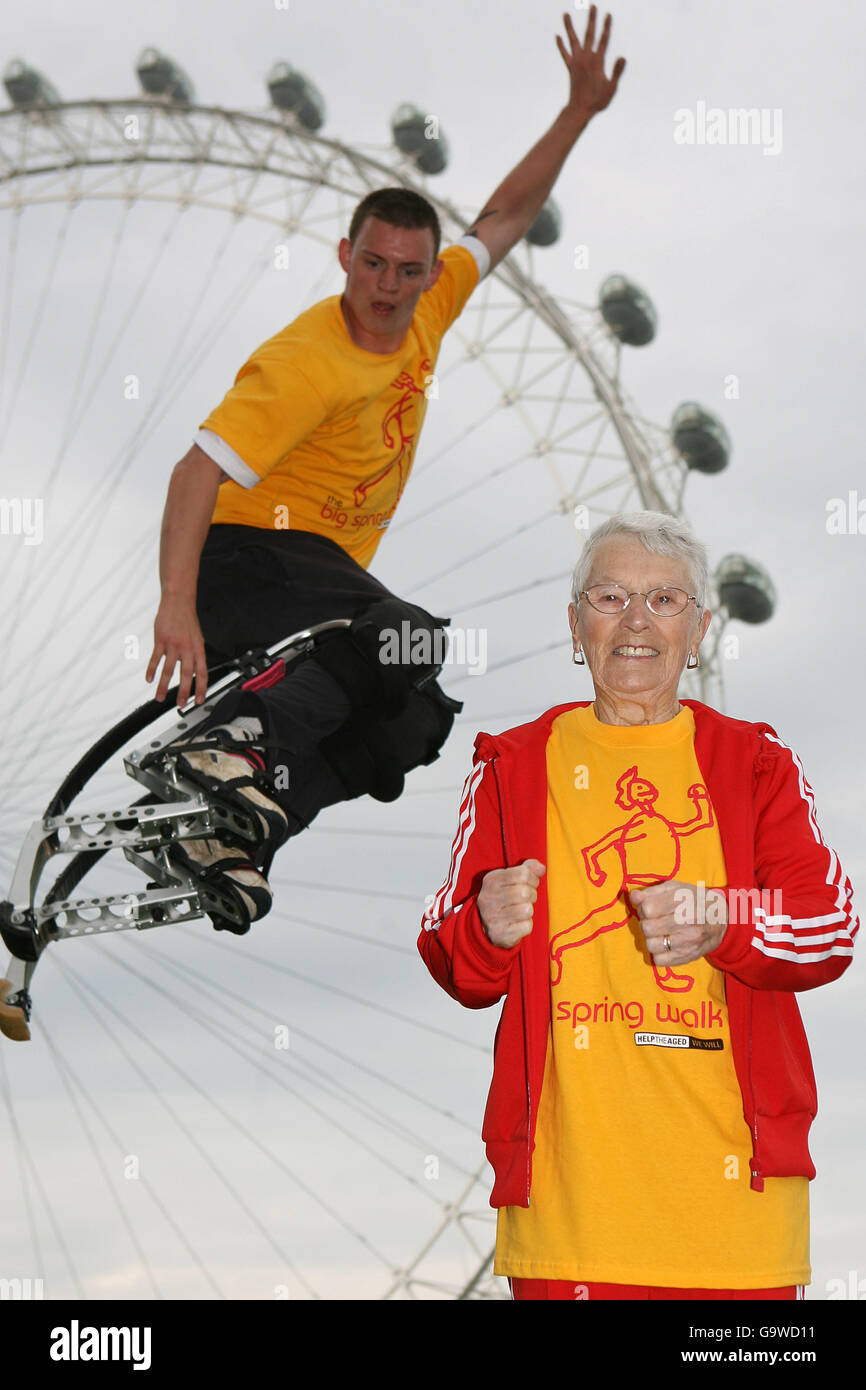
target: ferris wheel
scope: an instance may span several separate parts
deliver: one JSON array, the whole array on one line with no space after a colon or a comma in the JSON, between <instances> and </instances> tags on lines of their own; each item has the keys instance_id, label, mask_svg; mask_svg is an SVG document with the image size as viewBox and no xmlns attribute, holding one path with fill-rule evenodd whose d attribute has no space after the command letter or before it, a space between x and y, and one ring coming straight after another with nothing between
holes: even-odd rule
<instances>
[{"instance_id":1,"label":"ferris wheel","mask_svg":"<svg viewBox=\"0 0 866 1390\"><path fill-rule=\"evenodd\" d=\"M651 343L657 322L651 300L622 274L607 277L593 306L551 295L542 286L544 248L559 236L560 216L549 204L522 247L481 284L447 337L428 390L427 421L410 491L377 558L376 573L394 590L452 618L452 647L441 684L465 706L439 763L416 771L396 805L361 802L331 808L276 865L274 910L245 942L216 940L203 922L55 949L41 966L39 1024L30 1047L0 1054L8 1180L0 1201L10 1263L45 1280L45 1297L505 1297L491 1273L493 1234L478 1121L489 1070L491 1019L457 1016L421 971L413 942L426 896L438 883L475 731L515 723L575 693L565 617L570 573L583 535L607 514L644 507L681 515L689 471L721 472L731 445L719 419L688 401L665 428L643 418L622 381L627 349ZM0 113L0 232L7 249L2 305L2 642L7 664L0 704L4 796L0 824L0 869L8 880L22 836L78 754L146 694L143 679L157 597L157 538L168 472L249 351L310 304L341 287L334 247L364 193L397 182L421 192L438 208L446 241L460 235L470 219L429 186L447 165L447 142L430 117L408 105L394 113L391 147L373 150L322 137L323 101L308 79L279 63L268 77L269 108L258 114L196 104L188 78L157 50L146 50L136 67L143 93L124 100L63 101L42 76L17 61L4 74L11 107ZM770 578L744 556L728 555L714 572L715 635L687 692L720 705L724 621L765 621L775 606ZM112 763L91 788L102 804L123 804L129 785Z\"/></svg>"}]
</instances>

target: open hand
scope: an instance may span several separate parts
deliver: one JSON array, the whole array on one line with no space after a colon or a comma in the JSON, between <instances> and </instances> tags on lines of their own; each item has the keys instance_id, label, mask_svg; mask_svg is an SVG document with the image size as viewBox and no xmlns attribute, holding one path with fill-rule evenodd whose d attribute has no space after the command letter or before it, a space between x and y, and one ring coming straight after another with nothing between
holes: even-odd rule
<instances>
[{"instance_id":1,"label":"open hand","mask_svg":"<svg viewBox=\"0 0 866 1390\"><path fill-rule=\"evenodd\" d=\"M177 703L180 708L189 700L195 676L196 704L204 703L208 681L208 675L204 640L193 603L182 599L168 597L161 601L154 626L154 647L146 673L146 682L152 682L161 660L162 668L155 698L160 701L165 699L175 667L180 663L180 683Z\"/></svg>"},{"instance_id":2,"label":"open hand","mask_svg":"<svg viewBox=\"0 0 866 1390\"><path fill-rule=\"evenodd\" d=\"M563 17L568 43L568 48L559 34L555 40L569 73L570 81L570 93L567 109L586 123L594 115L606 108L614 96L625 65L625 58L616 59L610 79L605 76L604 68L611 27L611 15L606 16L597 49L594 49L597 6L591 5L583 45L579 41L570 15L566 13Z\"/></svg>"}]
</instances>

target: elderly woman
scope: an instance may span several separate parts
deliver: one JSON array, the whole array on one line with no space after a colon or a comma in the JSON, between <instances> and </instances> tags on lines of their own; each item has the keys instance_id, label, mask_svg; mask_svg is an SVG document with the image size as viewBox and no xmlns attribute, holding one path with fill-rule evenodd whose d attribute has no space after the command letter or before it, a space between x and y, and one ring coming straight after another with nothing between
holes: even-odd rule
<instances>
[{"instance_id":1,"label":"elderly woman","mask_svg":"<svg viewBox=\"0 0 866 1390\"><path fill-rule=\"evenodd\" d=\"M574 660L591 671L595 701L563 705L496 737L481 733L464 793L448 876L425 916L418 947L437 983L468 1008L491 1006L505 996L483 1133L495 1178L490 1204L499 1208L495 1272L509 1277L515 1299L793 1299L809 1280L808 1182L815 1174L806 1139L816 1108L814 1074L794 993L836 979L849 964L856 929L849 883L817 826L811 790L795 755L767 724L734 720L676 693L683 668L695 666L708 625L706 552L680 520L646 511L615 517L592 533L577 565L569 610Z\"/></svg>"}]
</instances>

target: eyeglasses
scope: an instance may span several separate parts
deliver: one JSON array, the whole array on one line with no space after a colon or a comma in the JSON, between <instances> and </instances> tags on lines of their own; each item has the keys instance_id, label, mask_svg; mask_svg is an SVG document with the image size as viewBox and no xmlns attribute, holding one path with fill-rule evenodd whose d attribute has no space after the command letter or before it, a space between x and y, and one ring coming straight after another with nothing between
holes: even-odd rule
<instances>
[{"instance_id":1,"label":"eyeglasses","mask_svg":"<svg viewBox=\"0 0 866 1390\"><path fill-rule=\"evenodd\" d=\"M578 597L585 596L590 605L598 612L609 615L618 614L627 608L632 596L643 597L649 611L658 616L675 616L683 612L689 603L696 602L696 596L691 596L679 588L663 587L644 593L637 591L631 593L619 584L597 584L587 590L581 591Z\"/></svg>"}]
</instances>

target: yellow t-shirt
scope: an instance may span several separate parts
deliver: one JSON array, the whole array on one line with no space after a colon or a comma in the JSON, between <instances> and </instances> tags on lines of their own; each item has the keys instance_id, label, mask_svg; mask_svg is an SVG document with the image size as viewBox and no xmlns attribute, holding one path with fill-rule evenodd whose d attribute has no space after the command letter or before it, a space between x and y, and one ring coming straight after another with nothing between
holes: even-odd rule
<instances>
[{"instance_id":1,"label":"yellow t-shirt","mask_svg":"<svg viewBox=\"0 0 866 1390\"><path fill-rule=\"evenodd\" d=\"M298 529L330 537L366 569L393 515L409 475L426 408L428 389L443 334L459 315L478 280L478 265L467 247L450 246L441 253L444 268L433 288L421 296L408 334L396 353L376 354L355 345L347 329L337 295L319 302L261 346L240 370L233 387L201 426L221 437L260 481L248 488L231 479L220 486L212 523L234 523L268 529Z\"/></svg>"},{"instance_id":2,"label":"yellow t-shirt","mask_svg":"<svg viewBox=\"0 0 866 1390\"><path fill-rule=\"evenodd\" d=\"M694 718L688 707L667 723L637 727L600 724L591 706L567 712L554 721L548 745L547 883L550 907L551 1028L535 1138L529 1208L503 1207L499 1213L495 1271L508 1276L683 1288L767 1288L809 1282L808 1182L805 1177L767 1178L762 1193L750 1189L751 1143L731 1053L724 975L703 958L669 969L655 967L625 896L627 890L667 879L724 887L726 869L715 815L694 754Z\"/></svg>"}]
</instances>

